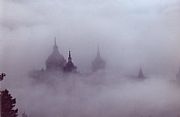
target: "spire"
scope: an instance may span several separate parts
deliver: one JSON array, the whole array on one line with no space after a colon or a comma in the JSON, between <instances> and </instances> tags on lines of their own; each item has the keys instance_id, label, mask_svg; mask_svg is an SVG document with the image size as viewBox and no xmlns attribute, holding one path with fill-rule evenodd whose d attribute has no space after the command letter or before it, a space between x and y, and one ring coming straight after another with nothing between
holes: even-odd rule
<instances>
[{"instance_id":1,"label":"spire","mask_svg":"<svg viewBox=\"0 0 180 117\"><path fill-rule=\"evenodd\" d=\"M71 52L70 50L69 52L68 61L64 67L64 72L72 72L76 73L77 71L76 70L77 68L72 61Z\"/></svg>"},{"instance_id":2,"label":"spire","mask_svg":"<svg viewBox=\"0 0 180 117\"><path fill-rule=\"evenodd\" d=\"M145 78L142 68L140 67L138 75L138 78L143 78L141 79Z\"/></svg>"},{"instance_id":3,"label":"spire","mask_svg":"<svg viewBox=\"0 0 180 117\"><path fill-rule=\"evenodd\" d=\"M54 43L56 46L56 36L54 39Z\"/></svg>"},{"instance_id":4,"label":"spire","mask_svg":"<svg viewBox=\"0 0 180 117\"><path fill-rule=\"evenodd\" d=\"M97 50L97 57L100 57L100 50L99 45L98 43Z\"/></svg>"},{"instance_id":5,"label":"spire","mask_svg":"<svg viewBox=\"0 0 180 117\"><path fill-rule=\"evenodd\" d=\"M58 48L56 41L56 36L54 39L54 48L53 46L54 50Z\"/></svg>"},{"instance_id":6,"label":"spire","mask_svg":"<svg viewBox=\"0 0 180 117\"><path fill-rule=\"evenodd\" d=\"M71 52L70 50L69 53L68 61L72 61Z\"/></svg>"},{"instance_id":7,"label":"spire","mask_svg":"<svg viewBox=\"0 0 180 117\"><path fill-rule=\"evenodd\" d=\"M92 63L92 71L97 71L101 69L104 69L106 65L106 64L102 57L101 57L99 45L98 43L97 50L97 54L95 58Z\"/></svg>"}]
</instances>

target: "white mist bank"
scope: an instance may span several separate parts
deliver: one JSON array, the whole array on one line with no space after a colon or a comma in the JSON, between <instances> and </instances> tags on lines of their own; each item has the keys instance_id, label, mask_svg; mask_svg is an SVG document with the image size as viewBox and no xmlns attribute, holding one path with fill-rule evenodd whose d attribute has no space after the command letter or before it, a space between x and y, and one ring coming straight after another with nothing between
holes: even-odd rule
<instances>
[{"instance_id":1,"label":"white mist bank","mask_svg":"<svg viewBox=\"0 0 180 117\"><path fill-rule=\"evenodd\" d=\"M95 74L91 76L85 77L79 77L75 75L70 76L67 80L58 79L50 78L56 82L52 85L42 83L38 84L32 84L32 82L28 77L18 83L16 87L9 86L11 91L13 95L17 100L17 105L20 110L20 113L25 111L32 117L71 117L81 117L85 116L90 117L117 117L121 116L126 117L140 117L138 116L147 117L151 116L154 117L177 117L180 113L179 114L180 106L180 85L173 80L155 77L150 77L143 81L141 81L115 74L106 73L100 75Z\"/></svg>"}]
</instances>

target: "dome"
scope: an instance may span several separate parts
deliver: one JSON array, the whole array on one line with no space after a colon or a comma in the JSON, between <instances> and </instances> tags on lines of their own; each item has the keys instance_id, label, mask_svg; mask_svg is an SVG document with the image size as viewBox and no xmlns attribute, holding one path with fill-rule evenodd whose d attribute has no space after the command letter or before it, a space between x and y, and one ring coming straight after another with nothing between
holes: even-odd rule
<instances>
[{"instance_id":1,"label":"dome","mask_svg":"<svg viewBox=\"0 0 180 117\"><path fill-rule=\"evenodd\" d=\"M53 51L50 55L46 61L46 69L49 70L59 69L63 69L64 66L66 62L65 57L64 59L63 55L61 55L56 44L56 42L55 40L55 44L53 48Z\"/></svg>"}]
</instances>

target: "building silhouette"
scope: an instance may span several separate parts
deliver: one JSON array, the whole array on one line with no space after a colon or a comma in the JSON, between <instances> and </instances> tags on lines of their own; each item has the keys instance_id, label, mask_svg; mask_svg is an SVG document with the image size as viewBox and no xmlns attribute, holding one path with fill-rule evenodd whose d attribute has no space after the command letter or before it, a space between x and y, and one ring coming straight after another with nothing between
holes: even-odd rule
<instances>
[{"instance_id":1,"label":"building silhouette","mask_svg":"<svg viewBox=\"0 0 180 117\"><path fill-rule=\"evenodd\" d=\"M49 82L48 77L54 76L58 76L58 77L62 78L66 75L63 74L70 73L77 73L77 68L74 64L72 60L71 52L69 50L69 54L67 62L66 61L66 60L62 54L60 53L56 42L56 37L54 40L54 44L52 52L48 57L45 63L45 69L43 68L39 70L34 70L29 73L29 75L30 77L35 79L39 81L39 82L44 81L45 81Z\"/></svg>"},{"instance_id":2,"label":"building silhouette","mask_svg":"<svg viewBox=\"0 0 180 117\"><path fill-rule=\"evenodd\" d=\"M77 68L72 61L71 52L70 50L69 52L68 61L65 65L64 68L64 72L69 73L76 73L77 71L76 72Z\"/></svg>"},{"instance_id":3,"label":"building silhouette","mask_svg":"<svg viewBox=\"0 0 180 117\"><path fill-rule=\"evenodd\" d=\"M92 71L95 72L99 70L105 69L106 65L106 64L102 57L101 56L99 47L98 45L97 52L96 56L92 63Z\"/></svg>"},{"instance_id":4,"label":"building silhouette","mask_svg":"<svg viewBox=\"0 0 180 117\"><path fill-rule=\"evenodd\" d=\"M142 68L140 68L138 74L138 79L145 79L145 76L143 72Z\"/></svg>"},{"instance_id":5,"label":"building silhouette","mask_svg":"<svg viewBox=\"0 0 180 117\"><path fill-rule=\"evenodd\" d=\"M53 50L51 54L49 56L46 61L46 71L55 71L53 70L59 71L63 71L64 66L66 63L66 61L63 55L59 52L58 47L56 43L56 39L55 37L54 43Z\"/></svg>"}]
</instances>

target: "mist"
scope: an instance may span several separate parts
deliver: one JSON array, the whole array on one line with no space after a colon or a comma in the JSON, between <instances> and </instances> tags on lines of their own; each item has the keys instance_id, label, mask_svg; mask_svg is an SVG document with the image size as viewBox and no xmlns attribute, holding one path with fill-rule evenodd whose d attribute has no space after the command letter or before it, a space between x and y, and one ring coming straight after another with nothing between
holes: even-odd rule
<instances>
[{"instance_id":1,"label":"mist","mask_svg":"<svg viewBox=\"0 0 180 117\"><path fill-rule=\"evenodd\" d=\"M0 0L0 71L7 74L6 79L0 83L2 89L8 88L17 101L17 106L19 109L19 117L22 112L26 112L30 117L77 117L81 116L94 117L117 117L121 116L128 117L150 117L176 117L180 116L180 85L176 78L176 74L180 66L180 21L180 1L178 0L90 0L33 0L29 1L25 0ZM28 76L29 71L45 68L45 62L47 58L52 51L55 36L60 53L66 58L68 57L68 51L71 50L73 62L77 67L79 72L83 74L89 74L91 70L91 63L96 55L97 49L97 45L99 45L101 54L107 65L105 70L86 76L71 75L65 81L56 76L47 77L49 83L38 83ZM135 81L140 66L147 77L144 81Z\"/></svg>"}]
</instances>

